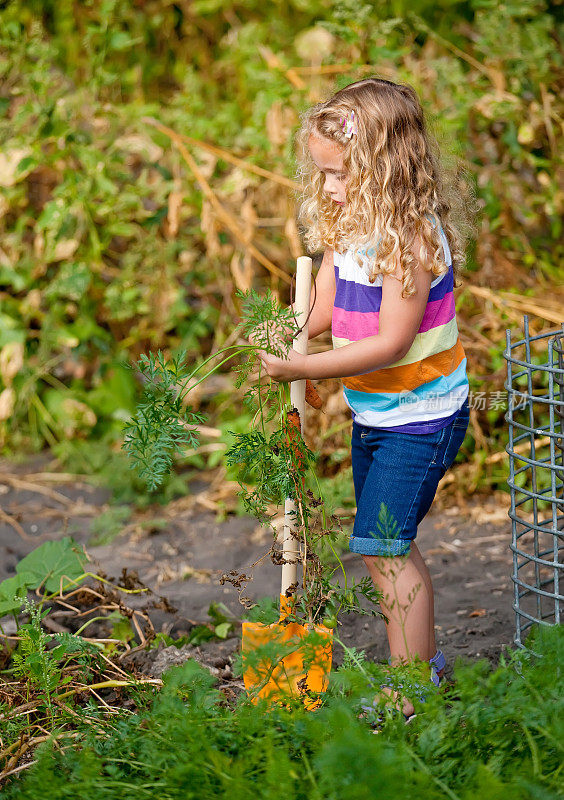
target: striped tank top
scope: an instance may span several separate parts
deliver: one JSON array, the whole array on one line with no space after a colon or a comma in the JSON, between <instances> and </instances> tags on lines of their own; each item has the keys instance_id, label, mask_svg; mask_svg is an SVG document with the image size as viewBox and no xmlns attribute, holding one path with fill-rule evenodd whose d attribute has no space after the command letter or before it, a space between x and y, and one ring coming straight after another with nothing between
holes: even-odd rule
<instances>
[{"instance_id":1,"label":"striped tank top","mask_svg":"<svg viewBox=\"0 0 564 800\"><path fill-rule=\"evenodd\" d=\"M469 387L466 371L467 360L458 333L453 292L454 282L452 259L447 239L439 222L439 234L448 271L432 281L427 304L419 329L407 354L394 364L357 376L343 378L345 401L351 409L354 422L362 425L412 433L430 433L444 427L456 416L468 395ZM378 333L383 276L379 274L371 284L367 272L349 249L343 254L334 253L336 288L332 322L333 347L336 348Z\"/></svg>"}]
</instances>

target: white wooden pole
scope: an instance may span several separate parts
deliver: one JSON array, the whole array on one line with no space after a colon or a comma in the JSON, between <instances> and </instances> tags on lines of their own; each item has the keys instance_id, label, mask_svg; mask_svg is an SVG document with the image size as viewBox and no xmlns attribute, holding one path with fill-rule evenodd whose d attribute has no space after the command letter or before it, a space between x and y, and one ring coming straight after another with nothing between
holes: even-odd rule
<instances>
[{"instance_id":1,"label":"white wooden pole","mask_svg":"<svg viewBox=\"0 0 564 800\"><path fill-rule=\"evenodd\" d=\"M309 312L311 287L312 259L308 257L298 257L297 263L294 310L299 327L303 326ZM295 503L287 498L285 502L285 517L283 533L283 560L297 561L299 554L299 541L290 534L295 525ZM291 403L298 411L300 416L302 433L304 428L305 404L305 379L291 382L290 389ZM297 582L297 563L289 564L284 563L282 567L281 594L285 594L287 588ZM306 356L308 348L308 323L293 341L293 349Z\"/></svg>"}]
</instances>

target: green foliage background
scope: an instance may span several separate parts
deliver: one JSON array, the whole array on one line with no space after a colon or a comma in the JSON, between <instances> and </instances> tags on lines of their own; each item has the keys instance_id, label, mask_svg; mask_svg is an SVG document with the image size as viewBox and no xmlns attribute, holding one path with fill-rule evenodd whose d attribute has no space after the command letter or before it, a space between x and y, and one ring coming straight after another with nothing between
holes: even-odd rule
<instances>
[{"instance_id":1,"label":"green foliage background","mask_svg":"<svg viewBox=\"0 0 564 800\"><path fill-rule=\"evenodd\" d=\"M0 3L0 348L24 346L24 363L14 378L2 371L5 407L0 432L4 453L51 446L64 457L72 439L118 441L124 420L133 412L139 387L123 362L157 347L174 354L185 348L195 361L225 341L237 312L231 263L245 251L219 224L168 139L143 122L144 115L154 116L182 134L216 144L260 166L293 177L295 171L292 137L302 111L317 97L369 73L411 83L421 96L448 167L466 175L482 210L470 231L468 267L471 283L545 297L561 284L562 252L563 168L556 141L562 128L562 3L541 0L365 3L360 0L221 1L119 0L15 0ZM252 228L262 251L290 273L295 259L284 223L293 216L294 200L284 187L262 180L200 150L192 150L222 204L237 215L250 208L270 223ZM501 328L516 321L498 312L500 327L494 331L478 316L484 304L465 292L459 300L460 316L492 342L468 353L472 379L495 374L499 389L503 369ZM330 75L299 73L302 89L288 77L287 68L312 68L350 65ZM287 300L287 290L254 263L254 286L272 285ZM482 430L496 441L502 412L481 415ZM280 68L266 66L265 45L278 57Z\"/></svg>"}]
</instances>

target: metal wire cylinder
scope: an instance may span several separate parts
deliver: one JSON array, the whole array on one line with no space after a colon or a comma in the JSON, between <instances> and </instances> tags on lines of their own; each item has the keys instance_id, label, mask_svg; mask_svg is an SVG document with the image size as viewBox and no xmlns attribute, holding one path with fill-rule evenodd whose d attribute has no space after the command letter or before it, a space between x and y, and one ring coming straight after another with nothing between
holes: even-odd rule
<instances>
[{"instance_id":1,"label":"metal wire cylinder","mask_svg":"<svg viewBox=\"0 0 564 800\"><path fill-rule=\"evenodd\" d=\"M510 515L512 528L511 550L513 554L513 570L515 625L514 643L522 648L528 631L533 624L548 625L560 624L564 617L564 327L531 337L528 317L524 316L524 339L512 343L511 330L506 330L506 350L508 409L505 417L509 427L509 440L506 448L509 458Z\"/></svg>"}]
</instances>

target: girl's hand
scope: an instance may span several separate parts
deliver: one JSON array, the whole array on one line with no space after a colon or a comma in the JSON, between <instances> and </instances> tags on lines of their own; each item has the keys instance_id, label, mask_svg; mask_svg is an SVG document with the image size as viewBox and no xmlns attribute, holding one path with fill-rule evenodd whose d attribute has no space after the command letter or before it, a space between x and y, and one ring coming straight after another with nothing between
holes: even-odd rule
<instances>
[{"instance_id":1,"label":"girl's hand","mask_svg":"<svg viewBox=\"0 0 564 800\"><path fill-rule=\"evenodd\" d=\"M306 378L305 367L307 356L302 355L291 348L288 353L288 358L284 359L270 354L263 350L259 350L257 354L259 357L263 367L271 379L283 382L288 382Z\"/></svg>"},{"instance_id":2,"label":"girl's hand","mask_svg":"<svg viewBox=\"0 0 564 800\"><path fill-rule=\"evenodd\" d=\"M299 380L306 377L303 371L305 357L290 348L287 358L280 358L264 350L257 350L256 353L267 375L271 378L282 383ZM271 336L272 343L282 345L282 343L279 336ZM248 337L250 343L255 345L258 344L252 335Z\"/></svg>"},{"instance_id":3,"label":"girl's hand","mask_svg":"<svg viewBox=\"0 0 564 800\"><path fill-rule=\"evenodd\" d=\"M262 349L257 350L256 354L260 360L263 368L270 378L282 382L287 382L302 379L306 377L304 370L306 356L301 355L296 351L290 348L287 354L287 358L282 358L272 354ZM282 346L282 342L279 336L274 335L271 338L272 343ZM251 334L248 339L251 344L256 345L257 343Z\"/></svg>"}]
</instances>

